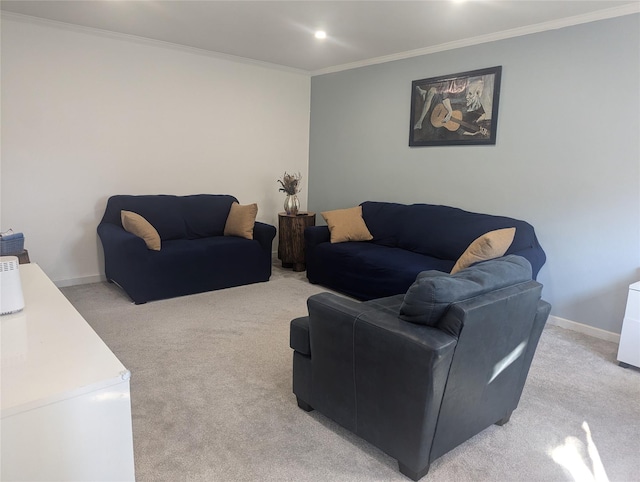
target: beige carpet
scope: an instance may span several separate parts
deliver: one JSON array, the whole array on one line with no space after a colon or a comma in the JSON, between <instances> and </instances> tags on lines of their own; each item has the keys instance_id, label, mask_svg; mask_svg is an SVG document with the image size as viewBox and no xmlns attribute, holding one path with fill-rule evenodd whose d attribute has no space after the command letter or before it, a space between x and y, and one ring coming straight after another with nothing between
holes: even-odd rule
<instances>
[{"instance_id":1,"label":"beige carpet","mask_svg":"<svg viewBox=\"0 0 640 482\"><path fill-rule=\"evenodd\" d=\"M289 320L306 314L306 297L325 289L308 283L303 275L276 268L270 282L134 306L115 284L102 283L69 287L62 291L132 373L131 388L136 478L144 481L407 481L398 471L396 461L315 412L308 414L297 408L291 389L291 350L288 344ZM424 481L640 481L640 370L619 368L616 363L617 345L555 327L546 327L519 406L506 426L493 426L434 462Z\"/></svg>"}]
</instances>

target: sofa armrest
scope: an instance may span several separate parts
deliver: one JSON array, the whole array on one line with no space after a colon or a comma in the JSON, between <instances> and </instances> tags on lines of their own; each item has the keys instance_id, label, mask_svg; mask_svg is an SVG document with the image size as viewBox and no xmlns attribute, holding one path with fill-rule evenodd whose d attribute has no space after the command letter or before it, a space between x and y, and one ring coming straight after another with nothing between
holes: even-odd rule
<instances>
[{"instance_id":1,"label":"sofa armrest","mask_svg":"<svg viewBox=\"0 0 640 482\"><path fill-rule=\"evenodd\" d=\"M276 229L274 226L264 223L255 221L254 225L254 229L253 233L254 239L258 241L262 249L271 253L272 249L272 242L275 237L276 233Z\"/></svg>"},{"instance_id":2,"label":"sofa armrest","mask_svg":"<svg viewBox=\"0 0 640 482\"><path fill-rule=\"evenodd\" d=\"M310 226L305 229L304 233L305 241L305 245L307 250L312 249L317 245L324 242L330 242L330 232L328 226Z\"/></svg>"},{"instance_id":3,"label":"sofa armrest","mask_svg":"<svg viewBox=\"0 0 640 482\"><path fill-rule=\"evenodd\" d=\"M148 249L143 239L127 231L118 225L106 222L98 225L97 231L103 246L105 267L105 275L108 280L119 278L122 273L134 269L141 268L150 253L158 253Z\"/></svg>"},{"instance_id":4,"label":"sofa armrest","mask_svg":"<svg viewBox=\"0 0 640 482\"><path fill-rule=\"evenodd\" d=\"M536 280L538 273L546 261L546 257L545 253L540 246L536 247L532 247L525 249L517 251L508 251L504 254L507 255L512 254L524 257L526 259L530 262L532 269L532 279Z\"/></svg>"},{"instance_id":5,"label":"sofa armrest","mask_svg":"<svg viewBox=\"0 0 640 482\"><path fill-rule=\"evenodd\" d=\"M309 226L304 231L306 272L307 278L310 283L317 283L325 281L327 277L333 269L322 262L317 253L317 248L322 244L330 242L330 232L328 226Z\"/></svg>"},{"instance_id":6,"label":"sofa armrest","mask_svg":"<svg viewBox=\"0 0 640 482\"><path fill-rule=\"evenodd\" d=\"M129 254L137 255L141 252L148 251L145 241L140 237L129 232L120 226L110 223L102 223L97 226L97 231L102 243L105 253L117 252L125 257Z\"/></svg>"}]
</instances>

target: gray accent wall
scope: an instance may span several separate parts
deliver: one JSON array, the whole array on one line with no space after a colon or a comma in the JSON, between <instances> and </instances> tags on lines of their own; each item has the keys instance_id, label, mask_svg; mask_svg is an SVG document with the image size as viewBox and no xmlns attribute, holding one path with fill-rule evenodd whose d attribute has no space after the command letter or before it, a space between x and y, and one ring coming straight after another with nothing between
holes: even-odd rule
<instances>
[{"instance_id":1,"label":"gray accent wall","mask_svg":"<svg viewBox=\"0 0 640 482\"><path fill-rule=\"evenodd\" d=\"M311 104L308 208L316 212L353 206L367 200L450 205L473 211L515 217L532 223L548 258L537 279L544 284L543 297L553 305L552 314L557 318L620 334L629 284L640 279L640 15L627 16L313 77L311 83ZM496 146L409 147L411 81L501 65L503 69Z\"/></svg>"}]
</instances>

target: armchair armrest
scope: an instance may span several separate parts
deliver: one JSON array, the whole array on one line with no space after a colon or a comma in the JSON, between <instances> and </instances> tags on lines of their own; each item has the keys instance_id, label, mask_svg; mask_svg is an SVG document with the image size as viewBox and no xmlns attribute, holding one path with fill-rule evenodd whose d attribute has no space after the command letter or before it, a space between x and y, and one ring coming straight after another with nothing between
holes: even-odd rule
<instances>
[{"instance_id":1,"label":"armchair armrest","mask_svg":"<svg viewBox=\"0 0 640 482\"><path fill-rule=\"evenodd\" d=\"M309 375L309 398L305 402L352 431L356 431L356 390L354 382L354 324L363 311L376 309L356 301L330 293L323 293L309 297L307 302L309 314L309 330L311 361L311 367Z\"/></svg>"},{"instance_id":2,"label":"armchair armrest","mask_svg":"<svg viewBox=\"0 0 640 482\"><path fill-rule=\"evenodd\" d=\"M405 322L389 310L328 293L311 296L308 301L312 391L311 399L305 401L342 425L381 447L398 458L401 451L415 451L415 444L408 439L421 439L423 431L433 434L437 413L457 339L437 328ZM428 454L428 447L421 446L421 450ZM381 413L385 414L384 421L380 421Z\"/></svg>"},{"instance_id":3,"label":"armchair armrest","mask_svg":"<svg viewBox=\"0 0 640 482\"><path fill-rule=\"evenodd\" d=\"M362 313L376 308L358 301L331 293L327 292L323 292L312 296L308 298L307 303L310 319L320 319L325 320L338 318L343 322L351 323Z\"/></svg>"},{"instance_id":4,"label":"armchair armrest","mask_svg":"<svg viewBox=\"0 0 640 482\"><path fill-rule=\"evenodd\" d=\"M365 303L331 293L324 292L310 297L307 302L309 313L309 321L314 337L321 337L314 341L325 346L325 343L336 344L336 337L352 338L354 330L354 325L375 327L378 332L382 330L386 331L385 337L395 336L405 339L409 342L435 352L451 350L458 340L453 336L437 328L407 322L398 318L397 314L392 312L381 305L373 303Z\"/></svg>"},{"instance_id":5,"label":"armchair armrest","mask_svg":"<svg viewBox=\"0 0 640 482\"><path fill-rule=\"evenodd\" d=\"M357 434L398 460L405 470L418 472L428 465L439 413L457 343L457 338L437 328L403 321L386 310L363 313L356 324L354 345L355 359L354 382L356 386L357 414Z\"/></svg>"}]
</instances>

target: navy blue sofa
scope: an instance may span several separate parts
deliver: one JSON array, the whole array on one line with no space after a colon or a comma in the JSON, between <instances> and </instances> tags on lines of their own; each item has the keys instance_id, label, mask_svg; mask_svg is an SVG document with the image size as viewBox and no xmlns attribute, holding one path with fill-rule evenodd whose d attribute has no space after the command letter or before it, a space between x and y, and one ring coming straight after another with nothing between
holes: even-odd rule
<instances>
[{"instance_id":1,"label":"navy blue sofa","mask_svg":"<svg viewBox=\"0 0 640 482\"><path fill-rule=\"evenodd\" d=\"M505 255L514 254L524 257L530 262L534 280L546 260L546 256L538 241L533 227L527 222L507 217L469 212L458 208L440 205L420 204L407 205L395 203L367 201L361 204L364 221L373 237L372 241L331 243L328 226L308 227L305 231L305 245L307 277L311 283L322 285L360 300L368 300L405 293L421 271L433 270L449 273L457 260L474 240L487 232L498 229L512 227L516 228L514 240Z\"/></svg>"},{"instance_id":2,"label":"navy blue sofa","mask_svg":"<svg viewBox=\"0 0 640 482\"><path fill-rule=\"evenodd\" d=\"M272 243L276 233L274 226L258 222L254 225L253 240L232 236L223 236L225 224L232 204L238 200L232 195L222 195L200 194L187 196L161 195L118 195L109 197L104 215L97 229L104 249L106 278L120 286L136 304L162 299L254 283L268 281L271 275ZM157 231L161 238L162 246L160 252L148 249L143 239L126 231L121 224L121 210L132 211L144 217Z\"/></svg>"}]
</instances>

